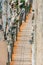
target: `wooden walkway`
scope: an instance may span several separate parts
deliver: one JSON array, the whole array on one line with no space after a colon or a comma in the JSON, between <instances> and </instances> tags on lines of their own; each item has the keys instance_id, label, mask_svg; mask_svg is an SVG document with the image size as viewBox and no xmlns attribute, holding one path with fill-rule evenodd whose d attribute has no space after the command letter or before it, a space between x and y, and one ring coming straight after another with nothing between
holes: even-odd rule
<instances>
[{"instance_id":1,"label":"wooden walkway","mask_svg":"<svg viewBox=\"0 0 43 65\"><path fill-rule=\"evenodd\" d=\"M20 28L20 32L18 34L17 40L14 44L13 52L12 56L12 60L10 64L11 65L32 65L32 44L28 41L31 40L32 36L31 34L32 32L32 26L31 19L31 15L30 13L27 17L27 18L26 22L23 23Z\"/></svg>"}]
</instances>

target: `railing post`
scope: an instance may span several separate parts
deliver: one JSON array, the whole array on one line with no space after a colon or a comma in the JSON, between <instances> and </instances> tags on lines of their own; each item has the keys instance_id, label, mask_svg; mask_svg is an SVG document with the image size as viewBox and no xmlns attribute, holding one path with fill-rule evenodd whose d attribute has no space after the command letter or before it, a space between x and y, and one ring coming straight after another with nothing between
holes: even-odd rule
<instances>
[{"instance_id":1,"label":"railing post","mask_svg":"<svg viewBox=\"0 0 43 65\"><path fill-rule=\"evenodd\" d=\"M26 5L25 7L25 23L26 21Z\"/></svg>"},{"instance_id":2,"label":"railing post","mask_svg":"<svg viewBox=\"0 0 43 65\"><path fill-rule=\"evenodd\" d=\"M6 65L10 65L10 64L12 57L11 50L11 46L12 45L8 44L8 49L7 47L8 53L8 60L6 64Z\"/></svg>"},{"instance_id":3,"label":"railing post","mask_svg":"<svg viewBox=\"0 0 43 65\"><path fill-rule=\"evenodd\" d=\"M18 26L16 24L16 42L17 40L17 36L18 30Z\"/></svg>"}]
</instances>

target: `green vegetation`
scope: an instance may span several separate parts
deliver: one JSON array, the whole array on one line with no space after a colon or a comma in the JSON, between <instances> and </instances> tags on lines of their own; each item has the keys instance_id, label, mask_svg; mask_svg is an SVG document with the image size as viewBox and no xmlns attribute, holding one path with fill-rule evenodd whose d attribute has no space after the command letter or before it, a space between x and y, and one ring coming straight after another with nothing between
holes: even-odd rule
<instances>
[{"instance_id":1,"label":"green vegetation","mask_svg":"<svg viewBox=\"0 0 43 65\"><path fill-rule=\"evenodd\" d=\"M21 0L20 2L24 4L22 6L24 9L25 5L25 0Z\"/></svg>"}]
</instances>

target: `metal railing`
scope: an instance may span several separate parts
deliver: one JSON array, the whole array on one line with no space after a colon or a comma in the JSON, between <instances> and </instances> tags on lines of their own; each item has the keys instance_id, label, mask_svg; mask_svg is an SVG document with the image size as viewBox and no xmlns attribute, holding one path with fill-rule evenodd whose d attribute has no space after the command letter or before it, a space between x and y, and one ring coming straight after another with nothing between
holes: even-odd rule
<instances>
[{"instance_id":1,"label":"metal railing","mask_svg":"<svg viewBox=\"0 0 43 65\"><path fill-rule=\"evenodd\" d=\"M12 55L13 51L14 43L17 39L17 31L18 33L17 29L17 25L15 25L11 28L11 32L10 30L8 34L7 33L8 39L7 38L8 46L8 60L7 65L10 65L10 63L12 60Z\"/></svg>"},{"instance_id":2,"label":"metal railing","mask_svg":"<svg viewBox=\"0 0 43 65\"><path fill-rule=\"evenodd\" d=\"M7 65L10 65L10 63L12 60L12 56L14 44L15 41L17 41L17 38L18 30L20 30L20 26L22 25L23 16L22 12L19 19L17 23L16 21L16 24L12 26L14 27L10 28L12 29L8 31L10 32L7 34L8 38L7 40L8 44L8 60ZM26 19L26 14L27 14L25 10L25 21ZM18 22L19 24L19 29L18 26ZM32 38L33 40L33 37Z\"/></svg>"}]
</instances>

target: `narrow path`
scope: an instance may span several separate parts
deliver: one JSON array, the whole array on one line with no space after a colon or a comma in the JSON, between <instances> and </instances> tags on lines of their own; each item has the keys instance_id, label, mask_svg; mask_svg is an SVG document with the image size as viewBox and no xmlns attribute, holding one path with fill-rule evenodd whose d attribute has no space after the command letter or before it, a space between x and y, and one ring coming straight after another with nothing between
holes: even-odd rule
<instances>
[{"instance_id":1,"label":"narrow path","mask_svg":"<svg viewBox=\"0 0 43 65\"><path fill-rule=\"evenodd\" d=\"M26 23L23 23L20 29L20 32L18 34L17 40L14 44L13 52L12 56L12 60L10 64L11 65L32 65L32 44L28 41L31 40L32 35L31 37L32 29L31 16L32 18L31 14L29 14L27 19Z\"/></svg>"}]
</instances>

